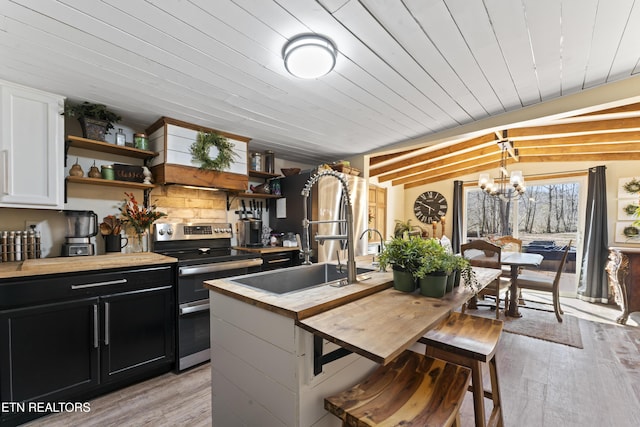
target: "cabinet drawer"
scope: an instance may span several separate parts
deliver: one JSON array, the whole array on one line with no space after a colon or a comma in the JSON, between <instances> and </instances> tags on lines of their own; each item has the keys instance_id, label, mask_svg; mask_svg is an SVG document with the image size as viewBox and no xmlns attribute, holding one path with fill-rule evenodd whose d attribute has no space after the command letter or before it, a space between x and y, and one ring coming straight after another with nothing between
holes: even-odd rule
<instances>
[{"instance_id":1,"label":"cabinet drawer","mask_svg":"<svg viewBox=\"0 0 640 427\"><path fill-rule=\"evenodd\" d=\"M63 300L73 298L90 297L175 284L175 267L171 265L158 266L95 272L72 273L17 280L0 285L0 309L20 307L43 302Z\"/></svg>"},{"instance_id":2,"label":"cabinet drawer","mask_svg":"<svg viewBox=\"0 0 640 427\"><path fill-rule=\"evenodd\" d=\"M298 251L285 251L279 252L266 254L262 254L263 263L262 268L263 271L273 270L274 269L291 267L297 265L297 257Z\"/></svg>"}]
</instances>

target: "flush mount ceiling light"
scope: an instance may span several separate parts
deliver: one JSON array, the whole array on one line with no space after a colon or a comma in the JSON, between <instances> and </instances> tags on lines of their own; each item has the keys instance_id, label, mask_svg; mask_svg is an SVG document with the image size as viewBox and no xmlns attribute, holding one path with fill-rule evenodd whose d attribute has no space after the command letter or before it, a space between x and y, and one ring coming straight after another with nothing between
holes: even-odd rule
<instances>
[{"instance_id":1,"label":"flush mount ceiling light","mask_svg":"<svg viewBox=\"0 0 640 427\"><path fill-rule=\"evenodd\" d=\"M331 41L324 37L319 35L301 35L290 40L286 43L283 49L283 56L286 69L291 74L297 77L308 79L313 79L327 74L335 67L337 50L335 46Z\"/></svg>"}]
</instances>

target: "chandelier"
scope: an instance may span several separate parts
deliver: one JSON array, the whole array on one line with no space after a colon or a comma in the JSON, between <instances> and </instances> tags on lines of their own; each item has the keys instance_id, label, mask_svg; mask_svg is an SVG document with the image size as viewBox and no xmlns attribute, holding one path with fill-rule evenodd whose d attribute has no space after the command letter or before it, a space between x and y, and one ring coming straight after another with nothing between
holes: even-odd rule
<instances>
[{"instance_id":1,"label":"chandelier","mask_svg":"<svg viewBox=\"0 0 640 427\"><path fill-rule=\"evenodd\" d=\"M502 138L497 142L501 149L501 154L500 165L498 171L498 177L494 179L487 173L479 174L478 186L489 195L505 200L521 196L525 193L526 189L525 183L522 171L513 171L509 172L507 169L507 162L510 156L518 161L518 150L514 148L512 142L507 139L507 130L502 131Z\"/></svg>"}]
</instances>

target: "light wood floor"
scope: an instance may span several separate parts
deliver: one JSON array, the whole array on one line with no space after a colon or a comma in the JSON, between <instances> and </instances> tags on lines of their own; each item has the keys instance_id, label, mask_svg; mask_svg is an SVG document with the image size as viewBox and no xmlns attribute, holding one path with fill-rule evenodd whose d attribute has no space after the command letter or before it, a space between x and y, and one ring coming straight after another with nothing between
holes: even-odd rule
<instances>
[{"instance_id":1,"label":"light wood floor","mask_svg":"<svg viewBox=\"0 0 640 427\"><path fill-rule=\"evenodd\" d=\"M639 313L635 313L627 326L614 324L619 311L611 306L594 305L573 299L562 298L564 311L579 316L584 350L504 332L500 343L498 363L506 427L573 427L640 427L640 342ZM91 401L91 412L87 414L60 414L49 416L28 424L32 426L211 426L210 399L210 365L206 364L179 375L170 373ZM462 409L462 422L464 426L473 426L473 405L469 392Z\"/></svg>"}]
</instances>

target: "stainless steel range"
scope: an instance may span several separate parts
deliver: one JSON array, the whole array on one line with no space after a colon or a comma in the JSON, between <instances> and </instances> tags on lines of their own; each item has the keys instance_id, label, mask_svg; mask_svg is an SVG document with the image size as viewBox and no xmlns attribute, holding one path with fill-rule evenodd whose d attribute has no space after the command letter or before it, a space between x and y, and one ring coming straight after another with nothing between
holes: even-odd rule
<instances>
[{"instance_id":1,"label":"stainless steel range","mask_svg":"<svg viewBox=\"0 0 640 427\"><path fill-rule=\"evenodd\" d=\"M153 242L153 251L165 255L178 258L177 297L178 304L177 317L177 335L176 339L178 359L176 370L180 371L210 359L210 338L209 291L203 287L203 281L257 272L261 270L262 260L258 254L239 252L231 248L232 225L228 223L165 223L154 225Z\"/></svg>"}]
</instances>

